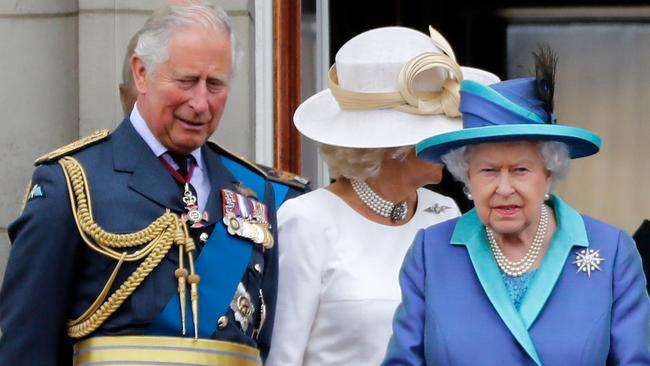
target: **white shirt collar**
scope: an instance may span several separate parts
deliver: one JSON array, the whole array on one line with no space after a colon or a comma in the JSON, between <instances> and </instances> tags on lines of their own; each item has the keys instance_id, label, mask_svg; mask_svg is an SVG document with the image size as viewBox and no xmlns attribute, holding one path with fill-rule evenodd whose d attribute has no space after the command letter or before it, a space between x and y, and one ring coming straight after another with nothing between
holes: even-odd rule
<instances>
[{"instance_id":1,"label":"white shirt collar","mask_svg":"<svg viewBox=\"0 0 650 366\"><path fill-rule=\"evenodd\" d=\"M153 152L156 157L160 157L169 150L159 142L150 129L140 113L136 102L132 110L129 118L137 133L143 138L145 142ZM191 152L191 154L195 159L198 168L202 168L203 161L202 158L201 148L200 147Z\"/></svg>"}]
</instances>

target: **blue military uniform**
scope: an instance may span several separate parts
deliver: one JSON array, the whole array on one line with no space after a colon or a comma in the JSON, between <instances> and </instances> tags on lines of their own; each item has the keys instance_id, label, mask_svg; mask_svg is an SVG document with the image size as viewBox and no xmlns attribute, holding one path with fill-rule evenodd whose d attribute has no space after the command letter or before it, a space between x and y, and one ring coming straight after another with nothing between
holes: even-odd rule
<instances>
[{"instance_id":1,"label":"blue military uniform","mask_svg":"<svg viewBox=\"0 0 650 366\"><path fill-rule=\"evenodd\" d=\"M8 227L12 247L0 296L0 365L70 365L70 346L78 340L65 335L69 320L82 316L96 300L119 262L88 244L90 234L80 235L79 212L71 209L70 172L65 173L58 161L64 154L74 158L85 171L88 197L92 200L91 217L102 231L118 234L134 233L149 226L168 211L180 215L184 209L179 185L126 119L111 135L97 137L95 141L54 153L50 159L44 159L35 171L27 204L20 217ZM259 348L264 359L268 351L273 323L277 285L277 247L265 248L242 236L226 234L221 190L240 192L252 202L263 203L268 213L269 232L275 237L275 209L284 199L275 195L274 185L286 196L301 191L301 186L294 184L285 188L280 180L272 180L256 167L233 156L214 144L208 143L201 148L212 189L206 207L208 218L203 227L189 229L187 234L194 239L197 273L200 277L198 306L200 338L211 338ZM82 327L75 330L79 339L110 335L165 335L180 336L180 320L176 317L164 319L164 313L178 314L179 286L174 272L184 264L189 269L188 258L173 246L147 274L124 300L119 295L120 285L130 281L144 260L123 262L107 288L109 294L117 293L117 307L90 332ZM222 286L219 279L204 275L198 270L205 267L209 273L217 265L201 264L203 252L208 248L224 246L224 242L246 249L244 262L232 283ZM207 289L228 288L227 294L215 294L228 302L225 308L213 309ZM188 299L187 336L194 335L191 306ZM238 313L243 294L248 312ZM216 254L228 266L228 259ZM117 252L134 252L137 248Z\"/></svg>"}]
</instances>

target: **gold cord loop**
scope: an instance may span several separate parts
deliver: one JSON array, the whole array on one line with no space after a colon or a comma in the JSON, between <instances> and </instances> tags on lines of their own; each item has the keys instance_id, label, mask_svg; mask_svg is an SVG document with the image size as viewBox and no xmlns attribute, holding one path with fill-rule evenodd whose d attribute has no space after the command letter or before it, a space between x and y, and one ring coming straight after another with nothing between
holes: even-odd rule
<instances>
[{"instance_id":1,"label":"gold cord loop","mask_svg":"<svg viewBox=\"0 0 650 366\"><path fill-rule=\"evenodd\" d=\"M181 282L185 283L185 278L194 275L192 252L195 248L186 226L177 216L168 210L145 228L137 232L126 234L116 234L105 231L93 219L91 199L86 176L82 166L73 157L63 157L59 162L66 178L73 215L81 237L88 246L97 252L118 261L114 270L103 289L87 310L79 318L68 321L68 335L73 338L80 338L88 335L100 327L107 318L117 310L142 282L160 263L174 244L179 246L179 265L178 274L184 270L182 257L184 252L189 255L191 268L189 275L179 276L179 294L182 300L185 288L181 288ZM108 297L108 293L119 270L124 262L131 262L143 260L131 275ZM130 254L126 251L130 248L135 248ZM192 291L199 284L192 285ZM197 318L198 314L193 314L193 319ZM192 309L198 311L198 305ZM182 315L184 323L185 314ZM198 301L198 289L196 296Z\"/></svg>"}]
</instances>

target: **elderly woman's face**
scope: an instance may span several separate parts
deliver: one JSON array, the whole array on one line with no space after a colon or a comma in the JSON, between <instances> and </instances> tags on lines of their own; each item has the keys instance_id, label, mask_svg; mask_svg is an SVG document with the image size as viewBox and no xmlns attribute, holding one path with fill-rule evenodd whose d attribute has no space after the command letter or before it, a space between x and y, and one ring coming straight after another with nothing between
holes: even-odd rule
<instances>
[{"instance_id":1,"label":"elderly woman's face","mask_svg":"<svg viewBox=\"0 0 650 366\"><path fill-rule=\"evenodd\" d=\"M482 223L489 227L498 234L504 235L519 234L525 230L536 230L545 194L550 192L551 177L550 172L546 170L543 158L535 142L525 141L517 142L487 143L474 146L469 153L468 187L473 197L474 203Z\"/></svg>"}]
</instances>

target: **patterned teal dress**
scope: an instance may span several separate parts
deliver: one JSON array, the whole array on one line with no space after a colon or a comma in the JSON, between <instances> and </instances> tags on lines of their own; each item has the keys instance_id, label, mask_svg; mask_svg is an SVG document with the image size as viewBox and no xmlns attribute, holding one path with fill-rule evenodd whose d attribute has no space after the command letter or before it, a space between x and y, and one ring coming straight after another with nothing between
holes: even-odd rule
<instances>
[{"instance_id":1,"label":"patterned teal dress","mask_svg":"<svg viewBox=\"0 0 650 366\"><path fill-rule=\"evenodd\" d=\"M518 311L523 299L535 276L536 270L531 271L524 274L520 276L511 276L500 270L503 279L510 298Z\"/></svg>"}]
</instances>

